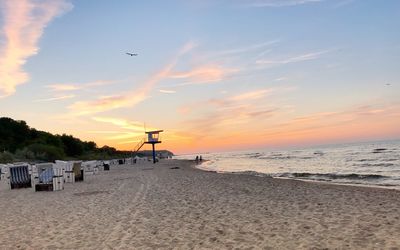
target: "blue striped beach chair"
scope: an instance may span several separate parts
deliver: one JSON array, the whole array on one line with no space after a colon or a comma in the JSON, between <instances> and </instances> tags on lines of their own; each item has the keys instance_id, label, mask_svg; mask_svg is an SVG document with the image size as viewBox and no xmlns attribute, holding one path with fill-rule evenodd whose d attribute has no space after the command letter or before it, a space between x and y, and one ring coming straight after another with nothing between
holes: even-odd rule
<instances>
[{"instance_id":1,"label":"blue striped beach chair","mask_svg":"<svg viewBox=\"0 0 400 250\"><path fill-rule=\"evenodd\" d=\"M29 165L27 164L25 165L11 165L9 168L10 187L11 189L24 188L30 188L31 186L31 176L29 172Z\"/></svg>"}]
</instances>

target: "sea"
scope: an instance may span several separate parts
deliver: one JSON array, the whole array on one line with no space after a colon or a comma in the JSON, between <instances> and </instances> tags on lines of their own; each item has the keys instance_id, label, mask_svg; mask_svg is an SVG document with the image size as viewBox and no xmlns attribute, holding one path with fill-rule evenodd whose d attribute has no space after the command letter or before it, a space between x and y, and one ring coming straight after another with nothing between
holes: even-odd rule
<instances>
[{"instance_id":1,"label":"sea","mask_svg":"<svg viewBox=\"0 0 400 250\"><path fill-rule=\"evenodd\" d=\"M277 178L286 178L311 181L329 182L339 184L362 185L400 189L400 140L394 141L368 142L360 143L342 144L284 150L253 150L232 152L208 153L175 156L178 159L195 159L196 156L202 156L203 163L199 164L198 168L208 171L225 172L240 172Z\"/></svg>"}]
</instances>

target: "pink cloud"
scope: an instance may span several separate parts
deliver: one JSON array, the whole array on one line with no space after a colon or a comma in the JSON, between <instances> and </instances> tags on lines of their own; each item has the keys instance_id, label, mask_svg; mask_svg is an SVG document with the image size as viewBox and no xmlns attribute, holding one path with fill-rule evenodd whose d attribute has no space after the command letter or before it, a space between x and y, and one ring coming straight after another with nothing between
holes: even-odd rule
<instances>
[{"instance_id":1,"label":"pink cloud","mask_svg":"<svg viewBox=\"0 0 400 250\"><path fill-rule=\"evenodd\" d=\"M178 86L182 86L205 83L216 82L223 80L227 75L238 71L233 69L224 68L220 66L212 65L206 65L204 66L200 66L193 69L189 71L179 72L172 72L167 76L170 78L177 79L181 79L185 81L184 83L178 84Z\"/></svg>"},{"instance_id":2,"label":"pink cloud","mask_svg":"<svg viewBox=\"0 0 400 250\"><path fill-rule=\"evenodd\" d=\"M44 31L44 28L57 16L71 9L72 5L66 1L62 0L45 0L41 1L19 0L2 0L0 3L0 12L3 17L3 25L1 29L4 39L3 45L0 49L0 98L11 95L16 92L16 87L28 81L30 76L23 70L23 66L31 56L35 55L39 52L38 42Z\"/></svg>"},{"instance_id":3,"label":"pink cloud","mask_svg":"<svg viewBox=\"0 0 400 250\"><path fill-rule=\"evenodd\" d=\"M148 98L149 92L162 80L168 77L173 69L177 63L180 57L192 50L196 46L193 42L189 42L182 47L177 54L173 60L169 63L162 69L152 76L146 81L142 85L139 89L134 89L126 93L111 96L107 96L101 97L95 100L84 101L80 101L73 104L69 107L73 115L82 115L93 114L124 107L130 107L134 106Z\"/></svg>"}]
</instances>

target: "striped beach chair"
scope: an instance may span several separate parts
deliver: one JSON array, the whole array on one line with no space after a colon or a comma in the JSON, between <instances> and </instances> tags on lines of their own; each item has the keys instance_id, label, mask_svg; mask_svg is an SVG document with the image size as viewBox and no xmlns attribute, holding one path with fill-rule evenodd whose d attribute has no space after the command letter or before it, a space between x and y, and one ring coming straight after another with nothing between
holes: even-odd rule
<instances>
[{"instance_id":1,"label":"striped beach chair","mask_svg":"<svg viewBox=\"0 0 400 250\"><path fill-rule=\"evenodd\" d=\"M32 187L30 169L29 171L30 165L28 164L21 164L17 165L10 165L8 166L10 185L10 189L27 188L28 188Z\"/></svg>"}]
</instances>

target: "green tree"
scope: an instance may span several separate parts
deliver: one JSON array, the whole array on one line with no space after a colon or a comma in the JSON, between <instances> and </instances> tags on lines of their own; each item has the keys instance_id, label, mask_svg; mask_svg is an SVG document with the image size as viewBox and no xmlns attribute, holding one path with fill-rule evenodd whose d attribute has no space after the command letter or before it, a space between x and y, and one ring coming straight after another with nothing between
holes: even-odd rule
<instances>
[{"instance_id":1,"label":"green tree","mask_svg":"<svg viewBox=\"0 0 400 250\"><path fill-rule=\"evenodd\" d=\"M70 135L63 134L61 137L61 140L64 146L64 151L67 156L75 157L76 156L82 155L84 151L83 142L78 139L77 139Z\"/></svg>"}]
</instances>

